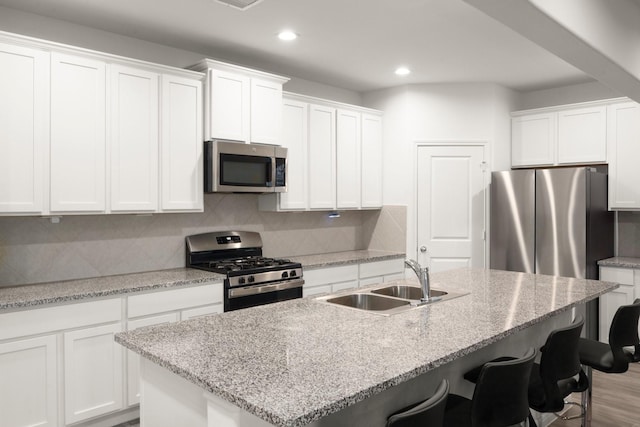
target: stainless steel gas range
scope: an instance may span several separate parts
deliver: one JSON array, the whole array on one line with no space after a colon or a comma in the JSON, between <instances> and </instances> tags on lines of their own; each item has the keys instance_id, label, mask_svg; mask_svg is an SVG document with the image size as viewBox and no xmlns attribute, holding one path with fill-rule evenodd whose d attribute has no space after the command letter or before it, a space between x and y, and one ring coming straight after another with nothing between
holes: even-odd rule
<instances>
[{"instance_id":1,"label":"stainless steel gas range","mask_svg":"<svg viewBox=\"0 0 640 427\"><path fill-rule=\"evenodd\" d=\"M302 297L303 273L301 264L285 259L267 258L262 256L262 241L259 233L242 231L225 231L186 236L186 266L226 275L224 281L224 312L234 310Z\"/></svg>"}]
</instances>

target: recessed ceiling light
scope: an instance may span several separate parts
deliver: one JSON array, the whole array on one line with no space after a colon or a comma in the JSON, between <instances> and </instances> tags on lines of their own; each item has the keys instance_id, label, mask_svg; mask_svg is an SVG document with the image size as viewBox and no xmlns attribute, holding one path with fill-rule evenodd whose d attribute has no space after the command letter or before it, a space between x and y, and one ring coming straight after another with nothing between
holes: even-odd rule
<instances>
[{"instance_id":1,"label":"recessed ceiling light","mask_svg":"<svg viewBox=\"0 0 640 427\"><path fill-rule=\"evenodd\" d=\"M278 33L278 37L280 40L287 41L291 41L297 39L298 35L294 32L289 30L285 30Z\"/></svg>"},{"instance_id":2,"label":"recessed ceiling light","mask_svg":"<svg viewBox=\"0 0 640 427\"><path fill-rule=\"evenodd\" d=\"M400 67L395 70L395 74L400 76L404 76L410 74L411 72L408 68L404 67Z\"/></svg>"}]
</instances>

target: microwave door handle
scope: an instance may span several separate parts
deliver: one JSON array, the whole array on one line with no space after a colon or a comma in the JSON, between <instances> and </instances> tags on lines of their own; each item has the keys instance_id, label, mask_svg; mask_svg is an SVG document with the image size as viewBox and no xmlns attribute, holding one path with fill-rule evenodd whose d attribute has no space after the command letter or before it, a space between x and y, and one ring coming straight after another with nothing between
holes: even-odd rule
<instances>
[{"instance_id":1,"label":"microwave door handle","mask_svg":"<svg viewBox=\"0 0 640 427\"><path fill-rule=\"evenodd\" d=\"M276 158L271 156L271 160L270 165L271 163L270 172L270 176L271 178L269 187L271 188L275 188L276 170Z\"/></svg>"}]
</instances>

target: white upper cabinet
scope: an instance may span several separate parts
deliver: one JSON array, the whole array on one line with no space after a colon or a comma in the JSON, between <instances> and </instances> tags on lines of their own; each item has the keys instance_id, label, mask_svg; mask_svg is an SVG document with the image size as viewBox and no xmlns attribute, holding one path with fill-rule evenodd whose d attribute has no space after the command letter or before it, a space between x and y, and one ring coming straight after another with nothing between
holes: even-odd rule
<instances>
[{"instance_id":1,"label":"white upper cabinet","mask_svg":"<svg viewBox=\"0 0 640 427\"><path fill-rule=\"evenodd\" d=\"M288 149L287 172L287 192L279 194L280 204L279 208L283 210L304 210L308 204L307 172L308 156L308 120L309 104L293 100L285 99L283 103L283 118L282 145ZM270 195L272 199L278 197L278 195Z\"/></svg>"},{"instance_id":2,"label":"white upper cabinet","mask_svg":"<svg viewBox=\"0 0 640 427\"><path fill-rule=\"evenodd\" d=\"M288 148L288 180L286 193L260 195L259 210L272 211L357 209L373 209L382 207L382 116L378 111L286 92L283 103L283 116L282 145Z\"/></svg>"},{"instance_id":3,"label":"white upper cabinet","mask_svg":"<svg viewBox=\"0 0 640 427\"><path fill-rule=\"evenodd\" d=\"M106 208L105 198L106 183L106 65L104 61L54 52L51 56L51 139L50 178L51 194L50 209L52 213L63 212L104 212Z\"/></svg>"},{"instance_id":4,"label":"white upper cabinet","mask_svg":"<svg viewBox=\"0 0 640 427\"><path fill-rule=\"evenodd\" d=\"M609 170L609 209L621 209L636 210L640 209L640 168L637 163L640 158L640 104L633 102L624 102L608 106L608 122L607 127Z\"/></svg>"},{"instance_id":5,"label":"white upper cabinet","mask_svg":"<svg viewBox=\"0 0 640 427\"><path fill-rule=\"evenodd\" d=\"M45 165L46 151L49 145L49 53L42 50L0 43L0 68L3 77L0 81L0 213L17 214L41 214L44 208Z\"/></svg>"},{"instance_id":6,"label":"white upper cabinet","mask_svg":"<svg viewBox=\"0 0 640 427\"><path fill-rule=\"evenodd\" d=\"M111 211L147 211L152 212L158 210L158 173L159 97L159 75L155 73L114 64L110 69L111 81L111 136L110 140L111 164L110 180L111 184Z\"/></svg>"},{"instance_id":7,"label":"white upper cabinet","mask_svg":"<svg viewBox=\"0 0 640 427\"><path fill-rule=\"evenodd\" d=\"M206 139L215 138L242 141L249 141L250 131L250 81L248 77L234 73L210 69L208 73L207 102L208 109L207 116L208 122Z\"/></svg>"},{"instance_id":8,"label":"white upper cabinet","mask_svg":"<svg viewBox=\"0 0 640 427\"><path fill-rule=\"evenodd\" d=\"M202 87L200 81L179 77L164 75L162 79L162 131L161 138L162 152L161 157L162 179L162 211L203 211L203 167L202 110Z\"/></svg>"},{"instance_id":9,"label":"white upper cabinet","mask_svg":"<svg viewBox=\"0 0 640 427\"><path fill-rule=\"evenodd\" d=\"M606 106L602 105L592 107L563 110L558 112L558 164L603 163L607 161L606 138Z\"/></svg>"},{"instance_id":10,"label":"white upper cabinet","mask_svg":"<svg viewBox=\"0 0 640 427\"><path fill-rule=\"evenodd\" d=\"M361 114L356 111L341 109L337 109L336 167L337 173L336 179L337 185L337 209L350 208L356 208L360 207L361 197Z\"/></svg>"},{"instance_id":11,"label":"white upper cabinet","mask_svg":"<svg viewBox=\"0 0 640 427\"><path fill-rule=\"evenodd\" d=\"M592 103L577 104L512 113L512 167L529 167L580 164L598 164L607 162L606 133L606 103L600 101Z\"/></svg>"},{"instance_id":12,"label":"white upper cabinet","mask_svg":"<svg viewBox=\"0 0 640 427\"><path fill-rule=\"evenodd\" d=\"M517 167L537 165L553 165L555 162L555 151L557 136L557 117L555 113L541 113L512 118L512 166Z\"/></svg>"},{"instance_id":13,"label":"white upper cabinet","mask_svg":"<svg viewBox=\"0 0 640 427\"><path fill-rule=\"evenodd\" d=\"M37 215L170 212L198 212L203 210L202 119L202 73L149 63L8 34L0 34L0 66L4 77L0 83L0 215Z\"/></svg>"},{"instance_id":14,"label":"white upper cabinet","mask_svg":"<svg viewBox=\"0 0 640 427\"><path fill-rule=\"evenodd\" d=\"M251 142L281 145L282 104L282 85L290 79L287 78L209 59L206 59L191 67L197 71L203 71L207 72L205 96L205 139L224 139L247 143Z\"/></svg>"},{"instance_id":15,"label":"white upper cabinet","mask_svg":"<svg viewBox=\"0 0 640 427\"><path fill-rule=\"evenodd\" d=\"M361 161L362 174L361 175L361 204L362 208L381 208L383 204L383 155L382 132L382 116L364 113L362 115L362 138Z\"/></svg>"},{"instance_id":16,"label":"white upper cabinet","mask_svg":"<svg viewBox=\"0 0 640 427\"><path fill-rule=\"evenodd\" d=\"M251 81L251 121L250 141L260 143L277 145L281 144L282 134L282 111L281 106L283 97L282 92L282 83L254 78Z\"/></svg>"},{"instance_id":17,"label":"white upper cabinet","mask_svg":"<svg viewBox=\"0 0 640 427\"><path fill-rule=\"evenodd\" d=\"M310 105L309 110L309 205L310 209L336 209L336 174L335 170L336 148L336 132L335 128L336 124L335 108L318 105Z\"/></svg>"}]
</instances>

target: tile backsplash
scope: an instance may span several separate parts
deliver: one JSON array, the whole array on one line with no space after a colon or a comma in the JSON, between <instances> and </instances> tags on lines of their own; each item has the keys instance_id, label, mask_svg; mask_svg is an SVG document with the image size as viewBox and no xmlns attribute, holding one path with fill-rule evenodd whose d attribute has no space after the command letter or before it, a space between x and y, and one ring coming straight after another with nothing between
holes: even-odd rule
<instances>
[{"instance_id":1,"label":"tile backsplash","mask_svg":"<svg viewBox=\"0 0 640 427\"><path fill-rule=\"evenodd\" d=\"M618 241L617 256L624 257L640 257L640 212L622 211L618 211Z\"/></svg>"},{"instance_id":2,"label":"tile backsplash","mask_svg":"<svg viewBox=\"0 0 640 427\"><path fill-rule=\"evenodd\" d=\"M390 250L404 252L406 245L406 206L386 206L382 210L341 212L341 217L332 219L324 212L301 212L279 213L258 211L258 196L247 194L205 194L205 212L188 214L122 215L99 215L65 216L56 225L46 218L32 217L0 217L0 286L44 282L183 267L185 263L185 236L211 231L230 230L247 230L260 232L263 240L263 251L266 256L279 257L363 249Z\"/></svg>"}]
</instances>

